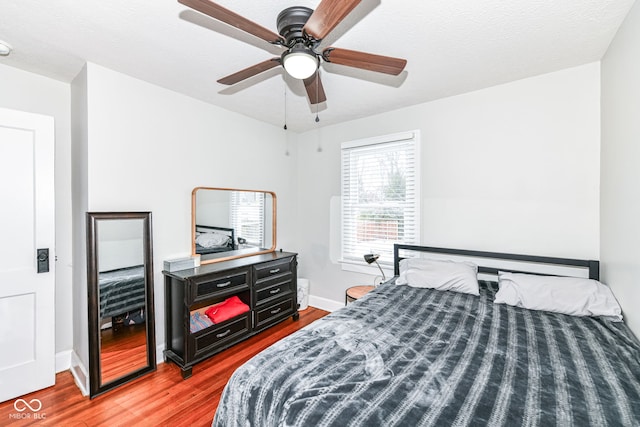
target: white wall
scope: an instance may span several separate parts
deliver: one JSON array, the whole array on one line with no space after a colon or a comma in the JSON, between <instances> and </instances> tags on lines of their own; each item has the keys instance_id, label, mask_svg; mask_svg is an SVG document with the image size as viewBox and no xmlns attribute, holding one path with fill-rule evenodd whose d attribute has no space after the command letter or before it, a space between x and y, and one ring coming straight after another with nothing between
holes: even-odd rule
<instances>
[{"instance_id":1,"label":"white wall","mask_svg":"<svg viewBox=\"0 0 640 427\"><path fill-rule=\"evenodd\" d=\"M372 276L343 271L340 264L332 261L331 254L339 251L339 206L340 186L340 142L417 129L421 130L422 198L422 244L437 246L554 256L597 259L599 255L599 163L600 137L599 114L599 63L586 65L353 121L302 134L298 139L298 232L297 249L301 254L299 267L301 275L311 280L311 295L339 302L344 302L344 289L355 284L371 284ZM333 218L330 212L330 202L335 206Z\"/></svg>"},{"instance_id":2,"label":"white wall","mask_svg":"<svg viewBox=\"0 0 640 427\"><path fill-rule=\"evenodd\" d=\"M35 74L0 64L0 107L48 115L54 117L55 123L55 190L56 244L55 253L57 257L56 268L56 326L55 349L58 354L69 351L72 347L73 339L72 314L72 279L71 200L71 153L70 104L70 85Z\"/></svg>"},{"instance_id":3,"label":"white wall","mask_svg":"<svg viewBox=\"0 0 640 427\"><path fill-rule=\"evenodd\" d=\"M87 93L87 67L85 66L71 84L72 140L71 160L72 164L72 213L74 226L71 231L71 237L73 241L73 301L72 310L74 314L73 323L73 352L71 364L71 371L84 394L88 394L89 387L88 380L88 360L89 356L88 343L88 306L86 242L86 228L87 196L88 122Z\"/></svg>"},{"instance_id":4,"label":"white wall","mask_svg":"<svg viewBox=\"0 0 640 427\"><path fill-rule=\"evenodd\" d=\"M164 347L164 306L162 260L191 254L191 190L198 186L269 190L278 195L278 247L290 249L295 237L296 188L293 177L296 161L294 149L287 157L284 132L279 128L216 107L90 63L86 67L87 160L86 165L86 180L87 211L152 211L156 325L156 338L159 347ZM80 273L75 287L86 288L86 278ZM76 307L77 313L87 324L85 307ZM87 248L78 246L76 251L80 259ZM82 363L87 363L86 355L79 353ZM76 224L76 231L81 234L81 225ZM75 326L86 330L86 325Z\"/></svg>"},{"instance_id":5,"label":"white wall","mask_svg":"<svg viewBox=\"0 0 640 427\"><path fill-rule=\"evenodd\" d=\"M640 3L636 3L620 29L602 61L602 141L601 164L601 253L603 280L610 285L621 304L626 321L636 335L640 337L640 312L637 307L640 300L640 194L639 190L640 176L640 122L639 118L640 106L640 23Z\"/></svg>"},{"instance_id":6,"label":"white wall","mask_svg":"<svg viewBox=\"0 0 640 427\"><path fill-rule=\"evenodd\" d=\"M102 272L142 265L144 264L144 223L143 219L128 219L130 220L107 221L100 221L98 227L98 271Z\"/></svg>"}]
</instances>

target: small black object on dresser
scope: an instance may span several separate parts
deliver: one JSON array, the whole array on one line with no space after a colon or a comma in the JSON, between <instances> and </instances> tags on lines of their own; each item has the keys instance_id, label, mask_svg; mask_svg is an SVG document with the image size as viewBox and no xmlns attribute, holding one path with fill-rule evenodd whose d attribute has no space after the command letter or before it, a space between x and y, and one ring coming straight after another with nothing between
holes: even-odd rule
<instances>
[{"instance_id":1,"label":"small black object on dresser","mask_svg":"<svg viewBox=\"0 0 640 427\"><path fill-rule=\"evenodd\" d=\"M164 353L164 362L173 361L181 368L183 378L190 378L193 365L284 320L290 315L296 321L299 317L297 299L297 254L285 252L273 252L205 265L195 268L171 272L163 271L165 278L165 324L166 346ZM202 313L210 307L222 302L236 295L241 301L249 307L249 311L192 333L191 316L198 312Z\"/></svg>"}]
</instances>

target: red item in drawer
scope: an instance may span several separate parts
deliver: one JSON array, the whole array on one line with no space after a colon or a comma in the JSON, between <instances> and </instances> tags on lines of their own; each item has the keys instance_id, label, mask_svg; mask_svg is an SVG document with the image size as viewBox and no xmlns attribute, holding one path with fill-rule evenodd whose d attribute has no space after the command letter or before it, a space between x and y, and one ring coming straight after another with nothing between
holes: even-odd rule
<instances>
[{"instance_id":1,"label":"red item in drawer","mask_svg":"<svg viewBox=\"0 0 640 427\"><path fill-rule=\"evenodd\" d=\"M223 302L213 306L204 312L216 325L224 321L249 311L250 309L248 305L242 302L238 296L232 296Z\"/></svg>"}]
</instances>

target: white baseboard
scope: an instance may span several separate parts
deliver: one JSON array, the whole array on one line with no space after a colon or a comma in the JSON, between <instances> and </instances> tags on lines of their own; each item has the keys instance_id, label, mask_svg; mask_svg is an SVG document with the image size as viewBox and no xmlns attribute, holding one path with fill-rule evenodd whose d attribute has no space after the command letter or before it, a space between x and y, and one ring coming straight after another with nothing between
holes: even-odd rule
<instances>
[{"instance_id":1,"label":"white baseboard","mask_svg":"<svg viewBox=\"0 0 640 427\"><path fill-rule=\"evenodd\" d=\"M76 384L83 396L88 396L89 383L89 379L87 370L83 363L81 363L76 353L71 350L61 352L56 354L56 373L69 370L74 378ZM156 347L156 359L158 364L164 363L163 353L164 347L164 343L161 344Z\"/></svg>"},{"instance_id":2,"label":"white baseboard","mask_svg":"<svg viewBox=\"0 0 640 427\"><path fill-rule=\"evenodd\" d=\"M61 371L69 370L71 366L71 358L72 350L67 350L55 354L55 369L56 373L63 372Z\"/></svg>"},{"instance_id":3,"label":"white baseboard","mask_svg":"<svg viewBox=\"0 0 640 427\"><path fill-rule=\"evenodd\" d=\"M332 300L311 295L309 297L309 305L326 311L332 312L345 306L344 302L339 302Z\"/></svg>"},{"instance_id":4,"label":"white baseboard","mask_svg":"<svg viewBox=\"0 0 640 427\"><path fill-rule=\"evenodd\" d=\"M89 379L86 367L82 363L76 353L72 350L71 357L70 370L74 378L75 382L77 386L80 390L83 396L88 396L89 384Z\"/></svg>"},{"instance_id":5,"label":"white baseboard","mask_svg":"<svg viewBox=\"0 0 640 427\"><path fill-rule=\"evenodd\" d=\"M157 364L159 364L164 363L164 359L163 352L165 348L165 344L164 342L159 344L156 347L156 360Z\"/></svg>"}]
</instances>

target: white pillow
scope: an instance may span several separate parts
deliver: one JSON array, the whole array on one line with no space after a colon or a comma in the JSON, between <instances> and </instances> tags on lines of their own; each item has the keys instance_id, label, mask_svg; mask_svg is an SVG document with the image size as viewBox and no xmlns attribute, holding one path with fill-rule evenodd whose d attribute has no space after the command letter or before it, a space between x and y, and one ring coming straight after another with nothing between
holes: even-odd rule
<instances>
[{"instance_id":1,"label":"white pillow","mask_svg":"<svg viewBox=\"0 0 640 427\"><path fill-rule=\"evenodd\" d=\"M615 321L622 321L621 309L609 287L595 280L582 278L545 276L540 276L527 274L499 272L499 290L496 294L494 302L501 303L534 310L541 310L577 316L606 316Z\"/></svg>"},{"instance_id":2,"label":"white pillow","mask_svg":"<svg viewBox=\"0 0 640 427\"><path fill-rule=\"evenodd\" d=\"M210 248L222 246L226 246L230 240L230 236L218 233L212 232L214 233L204 233L199 235L196 239L196 243L201 246L205 248Z\"/></svg>"},{"instance_id":3,"label":"white pillow","mask_svg":"<svg viewBox=\"0 0 640 427\"><path fill-rule=\"evenodd\" d=\"M477 265L472 263L443 260L432 260L421 258L408 258L400 261L400 274L395 283L399 285L406 284L413 287L438 289L439 290L450 290L456 292L479 295L479 287L477 279Z\"/></svg>"}]
</instances>

